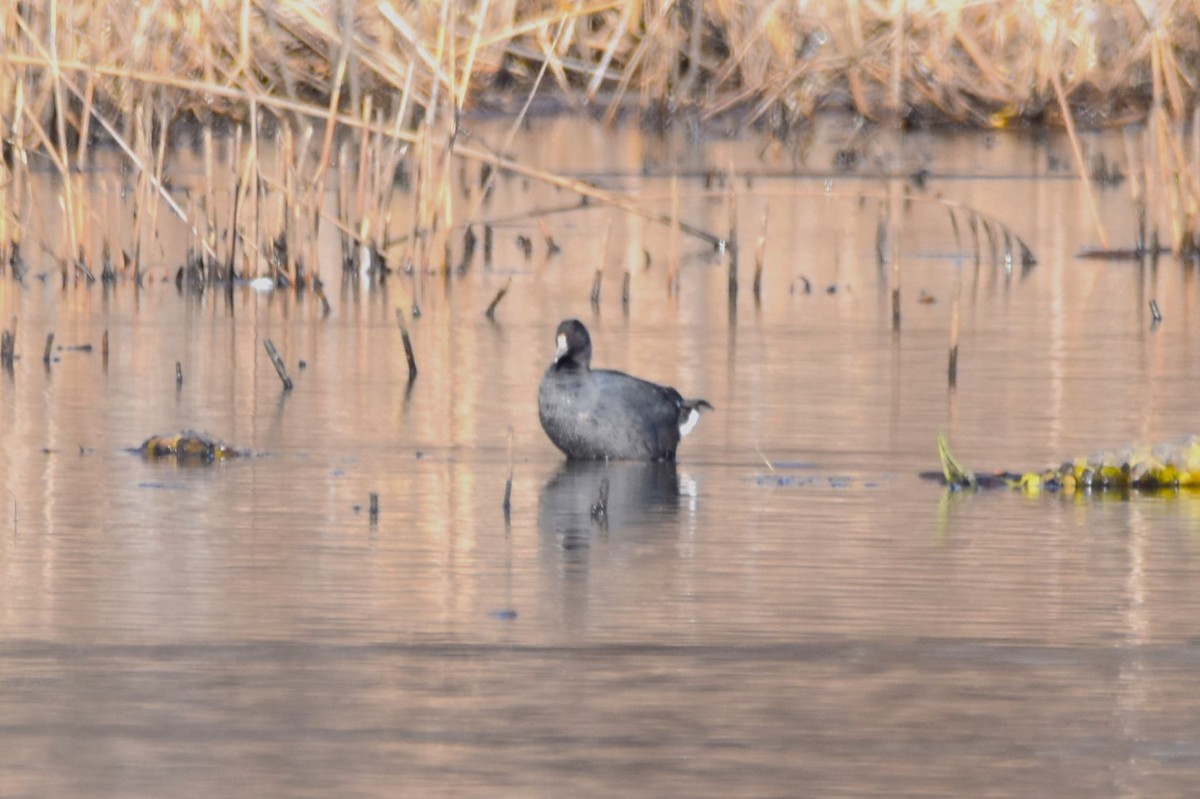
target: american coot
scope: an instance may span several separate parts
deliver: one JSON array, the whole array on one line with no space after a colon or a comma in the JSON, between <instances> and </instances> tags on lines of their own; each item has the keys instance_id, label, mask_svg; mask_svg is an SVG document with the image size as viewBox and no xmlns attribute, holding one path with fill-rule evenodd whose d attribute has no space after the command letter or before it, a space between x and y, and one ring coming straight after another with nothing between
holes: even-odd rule
<instances>
[{"instance_id":1,"label":"american coot","mask_svg":"<svg viewBox=\"0 0 1200 799\"><path fill-rule=\"evenodd\" d=\"M680 438L690 432L697 422L702 409L712 410L712 406L703 399L685 400L675 389L654 384L617 371L590 369L591 343L587 328L578 320L565 320L557 327L557 348L554 360L544 375L539 388L539 417L544 430L553 443L571 459L674 460Z\"/></svg>"}]
</instances>

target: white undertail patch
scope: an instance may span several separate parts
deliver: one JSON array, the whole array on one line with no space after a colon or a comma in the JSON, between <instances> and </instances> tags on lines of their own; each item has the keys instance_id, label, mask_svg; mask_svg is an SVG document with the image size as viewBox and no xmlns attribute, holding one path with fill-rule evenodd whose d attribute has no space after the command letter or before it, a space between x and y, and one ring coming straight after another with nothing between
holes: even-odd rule
<instances>
[{"instance_id":1,"label":"white undertail patch","mask_svg":"<svg viewBox=\"0 0 1200 799\"><path fill-rule=\"evenodd\" d=\"M698 409L692 408L689 413L687 418L679 427L681 437L687 436L696 426L700 417L700 413Z\"/></svg>"}]
</instances>

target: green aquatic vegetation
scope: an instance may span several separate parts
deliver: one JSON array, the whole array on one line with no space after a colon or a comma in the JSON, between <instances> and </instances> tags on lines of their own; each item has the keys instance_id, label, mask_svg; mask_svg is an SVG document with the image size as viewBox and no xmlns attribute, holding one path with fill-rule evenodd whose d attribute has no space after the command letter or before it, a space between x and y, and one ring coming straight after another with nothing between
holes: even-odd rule
<instances>
[{"instance_id":1,"label":"green aquatic vegetation","mask_svg":"<svg viewBox=\"0 0 1200 799\"><path fill-rule=\"evenodd\" d=\"M1066 461L1059 466L1037 471L1013 472L1005 471L977 474L959 464L950 451L943 435L939 431L937 441L943 481L952 490L991 488L1016 488L1031 496L1045 491L1067 494L1094 492L1120 492L1161 493L1200 488L1200 437L1189 435L1171 442L1150 445L1136 444Z\"/></svg>"}]
</instances>

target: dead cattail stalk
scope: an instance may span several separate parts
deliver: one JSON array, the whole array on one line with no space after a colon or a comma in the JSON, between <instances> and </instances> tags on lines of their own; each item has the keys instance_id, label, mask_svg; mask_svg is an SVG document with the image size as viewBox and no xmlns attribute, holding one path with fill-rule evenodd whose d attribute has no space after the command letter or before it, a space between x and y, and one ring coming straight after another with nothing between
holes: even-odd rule
<instances>
[{"instance_id":1,"label":"dead cattail stalk","mask_svg":"<svg viewBox=\"0 0 1200 799\"><path fill-rule=\"evenodd\" d=\"M182 367L180 361L176 361L175 367L175 371L176 383L177 387L181 387L183 385L184 379Z\"/></svg>"},{"instance_id":2,"label":"dead cattail stalk","mask_svg":"<svg viewBox=\"0 0 1200 799\"><path fill-rule=\"evenodd\" d=\"M48 367L50 365L52 358L53 346L55 335L52 331L47 336L44 349L43 360L44 364Z\"/></svg>"}]
</instances>

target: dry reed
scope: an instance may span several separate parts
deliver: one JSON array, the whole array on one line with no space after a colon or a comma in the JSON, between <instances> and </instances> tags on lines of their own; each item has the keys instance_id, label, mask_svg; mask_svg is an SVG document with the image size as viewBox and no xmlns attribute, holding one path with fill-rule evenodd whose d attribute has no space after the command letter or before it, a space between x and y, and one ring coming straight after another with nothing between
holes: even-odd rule
<instances>
[{"instance_id":1,"label":"dry reed","mask_svg":"<svg viewBox=\"0 0 1200 799\"><path fill-rule=\"evenodd\" d=\"M320 0L227 0L163 7L126 0L66 0L46 4L8 3L0 11L0 258L20 277L20 232L29 209L27 151L44 152L59 173L66 240L57 254L64 278L93 279L92 211L74 173L90 159L88 143L98 134L121 148L136 174L134 228L128 242L117 242L140 283L144 263L163 255L157 215L161 206L185 222L196 254L188 260L195 285L268 273L278 285L319 285L316 242L323 226L332 225L345 241L347 266L386 276L396 174L413 175L413 213L400 266L414 273L414 310L419 311L420 273L449 273L450 235L457 225L472 224L495 176L503 171L539 180L717 244L723 239L680 221L674 188L670 214L650 213L631 197L508 159L462 135L463 118L481 98L514 111L516 129L535 94L555 93L563 108L602 107L608 120L631 106L665 127L687 108L701 121L722 117L766 126L781 136L825 108L849 109L866 118L900 125L940 120L996 128L1030 121L1064 124L1076 145L1075 123L1112 124L1146 117L1146 134L1129 148L1138 170L1130 184L1146 232L1137 249L1161 240L1177 251L1194 250L1200 235L1200 133L1194 76L1200 63L1200 10L1188 3L971 2L891 3L674 2L670 0L609 0L394 4ZM193 119L203 130L205 189L186 211L164 187L164 154L180 119ZM250 142L231 150L231 166L237 178L225 221L218 215L213 134L223 119L240 125ZM488 168L464 219L453 219L450 186L463 158ZM323 202L334 153L352 141L359 169L340 171L336 212ZM266 124L279 131L284 150L272 170L258 154ZM678 246L673 242L667 284L678 285ZM267 209L279 209L278 228L268 227ZM485 228L485 264L491 261L490 228Z\"/></svg>"}]
</instances>

